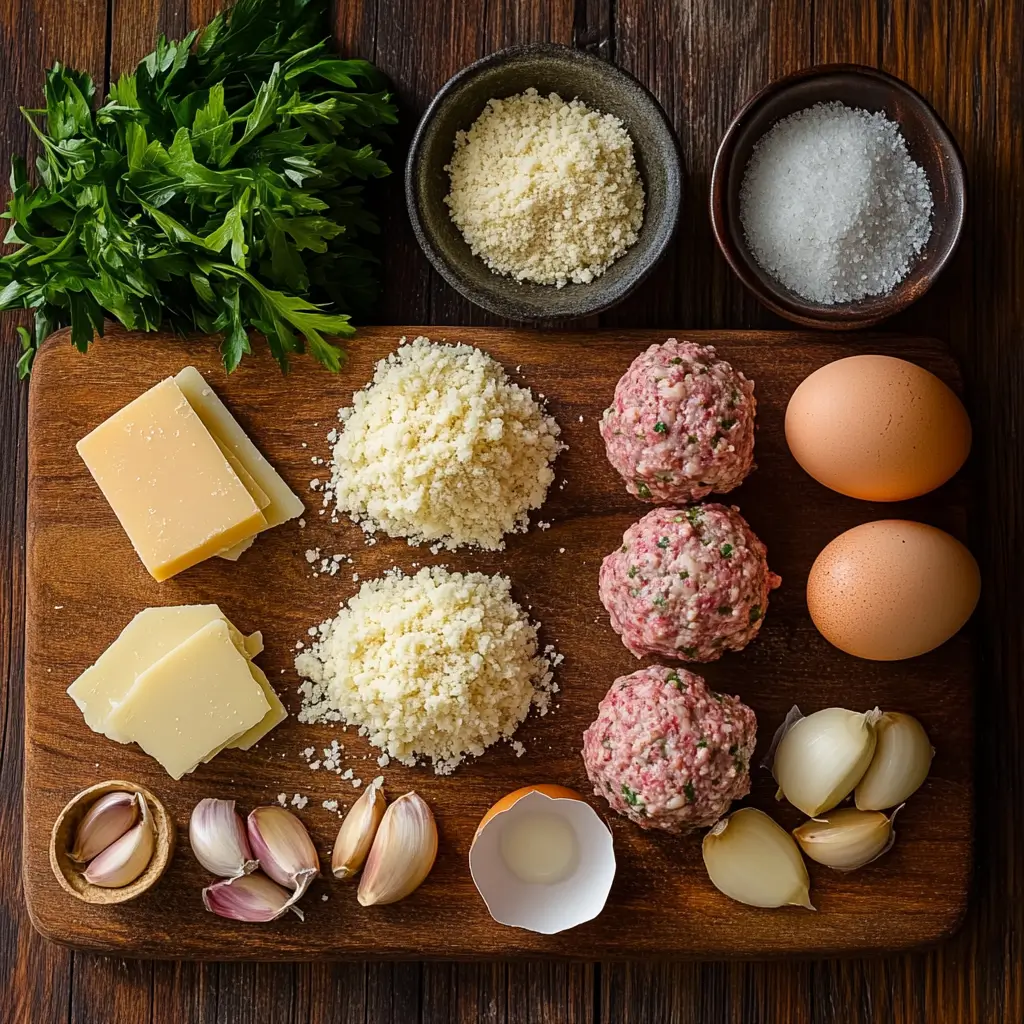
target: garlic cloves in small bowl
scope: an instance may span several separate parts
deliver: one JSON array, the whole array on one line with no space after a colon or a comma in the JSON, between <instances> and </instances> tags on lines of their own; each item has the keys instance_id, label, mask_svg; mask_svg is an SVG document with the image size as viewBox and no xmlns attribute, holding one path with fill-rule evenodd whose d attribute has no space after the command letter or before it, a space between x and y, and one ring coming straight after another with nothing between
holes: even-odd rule
<instances>
[{"instance_id":1,"label":"garlic cloves in small bowl","mask_svg":"<svg viewBox=\"0 0 1024 1024\"><path fill-rule=\"evenodd\" d=\"M176 839L174 822L161 801L145 787L122 780L111 780L90 787L74 796L62 810L51 831L49 854L51 869L64 890L78 899L98 905L121 903L135 898L154 886L166 869L173 855Z\"/></svg>"}]
</instances>

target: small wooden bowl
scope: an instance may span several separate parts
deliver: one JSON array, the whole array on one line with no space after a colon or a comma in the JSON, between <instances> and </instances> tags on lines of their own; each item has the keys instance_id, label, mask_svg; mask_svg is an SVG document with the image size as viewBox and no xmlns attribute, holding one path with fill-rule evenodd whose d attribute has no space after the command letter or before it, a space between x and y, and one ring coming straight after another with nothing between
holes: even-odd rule
<instances>
[{"instance_id":1,"label":"small wooden bowl","mask_svg":"<svg viewBox=\"0 0 1024 1024\"><path fill-rule=\"evenodd\" d=\"M63 808L52 829L49 852L51 868L59 883L68 893L85 902L98 905L111 905L130 901L151 888L162 876L173 855L176 839L175 825L163 804L151 791L140 785L121 780L112 780L91 786L79 793ZM84 879L83 866L73 863L68 854L74 833L85 814L95 801L106 794L114 791L122 791L141 794L146 800L155 832L155 845L152 859L143 874L129 885L114 889L95 886Z\"/></svg>"},{"instance_id":2,"label":"small wooden bowl","mask_svg":"<svg viewBox=\"0 0 1024 1024\"><path fill-rule=\"evenodd\" d=\"M736 115L721 142L713 168L710 201L713 230L722 253L743 284L769 309L796 323L820 329L847 330L871 326L897 313L921 297L931 286L953 254L961 237L965 207L965 172L960 149L935 111L919 93L897 78L873 68L851 64L826 64L805 69L773 82L752 97ZM899 125L912 159L926 171L933 197L932 234L907 275L889 294L831 306L807 301L778 282L759 266L749 249L739 215L739 195L744 173L754 146L778 120L817 103L835 101L874 112L881 111Z\"/></svg>"}]
</instances>

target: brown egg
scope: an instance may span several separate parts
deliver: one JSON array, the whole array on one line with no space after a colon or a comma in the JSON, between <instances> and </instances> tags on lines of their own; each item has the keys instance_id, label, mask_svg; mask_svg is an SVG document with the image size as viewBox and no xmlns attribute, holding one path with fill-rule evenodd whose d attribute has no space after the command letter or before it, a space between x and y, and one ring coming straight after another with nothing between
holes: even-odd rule
<instances>
[{"instance_id":1,"label":"brown egg","mask_svg":"<svg viewBox=\"0 0 1024 1024\"><path fill-rule=\"evenodd\" d=\"M903 520L883 520L860 525L836 537L818 556L810 571L807 587L807 604L814 623L828 641L849 654L872 660L895 660L913 657L934 649L954 635L968 621L979 599L980 575L976 560L964 545L947 533L929 525Z\"/></svg>"},{"instance_id":2,"label":"brown egg","mask_svg":"<svg viewBox=\"0 0 1024 1024\"><path fill-rule=\"evenodd\" d=\"M966 460L971 444L971 425L964 406L954 392L933 374L905 360L879 355L860 355L833 361L811 374L796 388L787 408L785 430L790 450L803 469L820 483L843 494L864 500L895 501L911 498L933 490L953 476Z\"/></svg>"}]
</instances>

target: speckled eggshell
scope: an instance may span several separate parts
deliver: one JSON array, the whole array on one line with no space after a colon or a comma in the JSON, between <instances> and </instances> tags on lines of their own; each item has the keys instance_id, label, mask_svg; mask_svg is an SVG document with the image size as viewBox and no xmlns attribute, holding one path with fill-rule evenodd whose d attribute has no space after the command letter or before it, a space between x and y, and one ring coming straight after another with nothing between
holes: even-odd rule
<instances>
[{"instance_id":1,"label":"speckled eggshell","mask_svg":"<svg viewBox=\"0 0 1024 1024\"><path fill-rule=\"evenodd\" d=\"M829 642L849 654L872 660L897 660L918 656L939 646L955 634L969 619L979 599L980 575L976 561L966 547L948 533L928 525L904 520L883 520L860 525L836 537L818 556L810 571L807 587L807 605L816 627Z\"/></svg>"},{"instance_id":2,"label":"speckled eggshell","mask_svg":"<svg viewBox=\"0 0 1024 1024\"><path fill-rule=\"evenodd\" d=\"M876 501L899 501L922 495L940 486L954 475L967 458L971 443L971 424L960 398L935 375L908 361L881 355L858 355L837 360L815 371L798 386L787 407L785 429L790 451L804 470L824 486L854 498Z\"/></svg>"}]
</instances>

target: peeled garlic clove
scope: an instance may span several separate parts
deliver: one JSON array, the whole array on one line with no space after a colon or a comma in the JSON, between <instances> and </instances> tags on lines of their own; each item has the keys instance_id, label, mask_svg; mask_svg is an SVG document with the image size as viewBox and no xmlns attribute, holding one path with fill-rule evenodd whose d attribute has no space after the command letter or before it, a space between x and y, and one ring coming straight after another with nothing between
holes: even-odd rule
<instances>
[{"instance_id":1,"label":"peeled garlic clove","mask_svg":"<svg viewBox=\"0 0 1024 1024\"><path fill-rule=\"evenodd\" d=\"M732 899L751 906L769 908L794 905L814 910L809 898L809 878L805 863L793 838L764 812L747 806L720 820L705 836L702 845L703 858L711 881L719 890Z\"/></svg>"},{"instance_id":2,"label":"peeled garlic clove","mask_svg":"<svg viewBox=\"0 0 1024 1024\"><path fill-rule=\"evenodd\" d=\"M319 873L319 861L316 850L304 825L294 814L279 806L269 805L256 808L247 818L248 835L252 851L262 869L272 880L301 895Z\"/></svg>"},{"instance_id":3,"label":"peeled garlic clove","mask_svg":"<svg viewBox=\"0 0 1024 1024\"><path fill-rule=\"evenodd\" d=\"M82 819L75 833L73 845L68 855L72 861L83 864L90 861L121 837L135 825L140 816L139 794L121 791L106 793L93 803Z\"/></svg>"},{"instance_id":4,"label":"peeled garlic clove","mask_svg":"<svg viewBox=\"0 0 1024 1024\"><path fill-rule=\"evenodd\" d=\"M145 870L153 856L155 844L155 836L146 801L142 794L137 794L141 813L139 822L96 856L88 865L83 873L86 880L93 885L106 888L120 888L134 882Z\"/></svg>"},{"instance_id":5,"label":"peeled garlic clove","mask_svg":"<svg viewBox=\"0 0 1024 1024\"><path fill-rule=\"evenodd\" d=\"M360 882L357 895L359 903L364 906L397 902L412 893L428 875L436 858L438 839L435 821L428 805L414 792L409 792L390 805L384 814L372 844Z\"/></svg>"},{"instance_id":6,"label":"peeled garlic clove","mask_svg":"<svg viewBox=\"0 0 1024 1024\"><path fill-rule=\"evenodd\" d=\"M259 866L250 849L244 823L235 809L235 801L207 798L200 801L195 807L190 818L189 839L194 854L202 866L215 875L222 878L232 878L252 872Z\"/></svg>"},{"instance_id":7,"label":"peeled garlic clove","mask_svg":"<svg viewBox=\"0 0 1024 1024\"><path fill-rule=\"evenodd\" d=\"M256 872L217 882L201 891L205 908L221 917L244 922L266 922L278 919L291 910L303 921L305 916L294 904L303 893L297 891L290 893L261 873Z\"/></svg>"},{"instance_id":8,"label":"peeled garlic clove","mask_svg":"<svg viewBox=\"0 0 1024 1024\"><path fill-rule=\"evenodd\" d=\"M865 811L850 807L838 809L805 823L792 832L803 852L812 860L839 871L853 871L880 857L889 850L896 838L892 823L896 813L889 817L879 811Z\"/></svg>"},{"instance_id":9,"label":"peeled garlic clove","mask_svg":"<svg viewBox=\"0 0 1024 1024\"><path fill-rule=\"evenodd\" d=\"M878 709L861 714L840 708L829 708L814 713L795 722L778 743L772 768L780 792L788 801L812 818L834 807L850 794L866 772L874 753L876 741L876 724L883 713Z\"/></svg>"},{"instance_id":10,"label":"peeled garlic clove","mask_svg":"<svg viewBox=\"0 0 1024 1024\"><path fill-rule=\"evenodd\" d=\"M883 714L876 727L877 741L872 761L855 790L855 805L862 810L881 810L901 804L921 786L930 771L934 750L922 725L913 717L904 713L888 712Z\"/></svg>"},{"instance_id":11,"label":"peeled garlic clove","mask_svg":"<svg viewBox=\"0 0 1024 1024\"><path fill-rule=\"evenodd\" d=\"M332 870L335 878L344 879L359 871L366 859L385 811L386 801L380 786L371 785L363 793L349 811L342 823L332 852Z\"/></svg>"}]
</instances>

